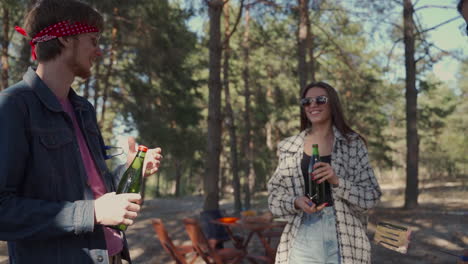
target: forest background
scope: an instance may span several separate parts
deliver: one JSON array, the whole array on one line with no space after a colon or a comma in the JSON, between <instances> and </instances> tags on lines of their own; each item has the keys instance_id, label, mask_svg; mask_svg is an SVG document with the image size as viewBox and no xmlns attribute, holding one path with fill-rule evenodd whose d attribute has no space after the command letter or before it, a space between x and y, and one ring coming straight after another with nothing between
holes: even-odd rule
<instances>
[{"instance_id":1,"label":"forest background","mask_svg":"<svg viewBox=\"0 0 468 264\"><path fill-rule=\"evenodd\" d=\"M277 164L276 145L281 139L299 133L299 90L310 81L326 81L336 88L341 97L345 113L352 127L366 137L373 166L380 183L398 183L405 188L404 208L417 208L419 191L424 181L441 185L466 178L468 157L468 114L468 65L465 34L463 21L455 9L456 1L416 0L297 0L293 1L279 0L138 0L134 1L88 0L104 15L106 28L99 42L104 54L95 64L91 78L74 82L73 89L93 103L97 111L99 124L107 144L126 147L125 136L134 135L139 143L163 148L164 156L160 171L146 182L145 197L204 195L204 210L217 209L220 198L233 195L235 212L250 208L252 197L266 189L266 184ZM14 32L14 25L21 25L26 10L34 4L35 0L0 0L1 89L17 83L31 62L29 40Z\"/></svg>"}]
</instances>

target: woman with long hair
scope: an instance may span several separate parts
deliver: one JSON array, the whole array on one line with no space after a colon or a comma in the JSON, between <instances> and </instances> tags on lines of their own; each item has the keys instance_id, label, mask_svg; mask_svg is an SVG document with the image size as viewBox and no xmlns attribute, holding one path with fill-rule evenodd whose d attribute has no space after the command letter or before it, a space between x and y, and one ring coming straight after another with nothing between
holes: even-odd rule
<instances>
[{"instance_id":1,"label":"woman with long hair","mask_svg":"<svg viewBox=\"0 0 468 264\"><path fill-rule=\"evenodd\" d=\"M366 211L376 205L381 195L380 187L370 165L365 140L346 123L337 91L324 81L308 84L301 92L301 133L283 140L278 145L279 162L277 169L268 183L269 207L274 216L286 218L288 222L282 234L276 257L276 264L349 263L371 263L371 248L366 232L367 220ZM322 204L314 204L306 194L309 190L306 183L310 179L318 183L325 183L325 196L330 198ZM308 167L312 153L312 144L318 144L321 161L314 165L314 171L309 176Z\"/></svg>"}]
</instances>

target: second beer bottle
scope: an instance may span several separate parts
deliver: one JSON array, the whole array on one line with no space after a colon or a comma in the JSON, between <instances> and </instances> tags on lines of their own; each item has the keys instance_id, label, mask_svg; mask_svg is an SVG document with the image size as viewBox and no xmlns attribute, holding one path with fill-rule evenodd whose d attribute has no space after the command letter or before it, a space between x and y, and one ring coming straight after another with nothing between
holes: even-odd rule
<instances>
[{"instance_id":1,"label":"second beer bottle","mask_svg":"<svg viewBox=\"0 0 468 264\"><path fill-rule=\"evenodd\" d=\"M125 172L122 177L119 183L116 194L125 193L139 193L141 189L143 182L143 173L142 173L145 156L148 149L146 146L141 145L138 147L138 151L134 159L129 167ZM127 228L127 225L121 224L116 227L124 232Z\"/></svg>"},{"instance_id":2,"label":"second beer bottle","mask_svg":"<svg viewBox=\"0 0 468 264\"><path fill-rule=\"evenodd\" d=\"M320 162L319 150L318 149L318 144L313 144L312 147L312 154L308 168L309 180L308 182L309 186L309 192L308 196L317 206L326 202L327 202L326 193L326 182L323 182L319 184L315 181L311 178L313 178L312 173L314 170L314 165L319 162Z\"/></svg>"}]
</instances>

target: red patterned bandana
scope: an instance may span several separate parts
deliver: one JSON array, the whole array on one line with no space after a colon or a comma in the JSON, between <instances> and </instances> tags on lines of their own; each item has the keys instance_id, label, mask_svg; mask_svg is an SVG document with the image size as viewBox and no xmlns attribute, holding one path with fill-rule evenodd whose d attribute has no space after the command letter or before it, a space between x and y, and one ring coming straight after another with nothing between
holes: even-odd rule
<instances>
[{"instance_id":1,"label":"red patterned bandana","mask_svg":"<svg viewBox=\"0 0 468 264\"><path fill-rule=\"evenodd\" d=\"M33 60L36 60L37 56L36 57L35 47L36 43L48 41L59 37L75 35L82 34L82 33L99 32L99 29L93 26L88 25L80 22L76 22L72 23L68 21L61 21L42 30L36 35L31 39L30 43L32 50L31 52ZM18 26L15 26L15 30L26 37L27 35L26 31L22 28Z\"/></svg>"}]
</instances>

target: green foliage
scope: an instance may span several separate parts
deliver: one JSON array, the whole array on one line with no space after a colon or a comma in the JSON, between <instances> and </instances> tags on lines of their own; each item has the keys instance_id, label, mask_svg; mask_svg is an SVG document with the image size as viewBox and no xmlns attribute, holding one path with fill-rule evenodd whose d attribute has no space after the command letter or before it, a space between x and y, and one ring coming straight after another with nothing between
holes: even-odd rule
<instances>
[{"instance_id":1,"label":"green foliage","mask_svg":"<svg viewBox=\"0 0 468 264\"><path fill-rule=\"evenodd\" d=\"M446 145L446 140L443 135L449 127L447 126L448 118L455 111L458 101L454 91L445 86L441 83L433 80L429 77L425 81L421 81L419 87L419 111L418 122L420 134L420 151L421 149L420 160L422 165L427 168L430 177L438 177L446 175L453 176L457 175L456 166L456 161L450 156L450 150Z\"/></svg>"},{"instance_id":2,"label":"green foliage","mask_svg":"<svg viewBox=\"0 0 468 264\"><path fill-rule=\"evenodd\" d=\"M141 31L137 30L126 36L134 40L127 51L132 56L132 62L123 69L124 74L122 78L127 85L130 97L122 98L123 112L129 125L134 127L139 133L139 137L142 142L151 146L160 146L164 151L166 165L174 165L178 160L183 168L181 172L189 171L195 151L203 148L203 137L198 125L201 119L200 111L201 97L197 89L198 85L192 76L197 65L190 64L190 58L195 50L196 41L195 34L188 31L184 22L189 16L180 8L170 6L167 1L147 2L132 8L134 15L138 14L139 18L147 23ZM174 169L181 169L170 166L164 175L174 175Z\"/></svg>"}]
</instances>

